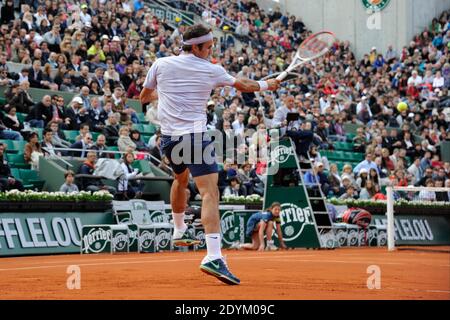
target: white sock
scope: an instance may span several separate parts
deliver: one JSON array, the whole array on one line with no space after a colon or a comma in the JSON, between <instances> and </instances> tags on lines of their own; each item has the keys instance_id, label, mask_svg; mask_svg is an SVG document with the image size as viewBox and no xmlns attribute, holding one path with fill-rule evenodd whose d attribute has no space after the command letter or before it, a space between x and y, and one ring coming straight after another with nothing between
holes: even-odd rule
<instances>
[{"instance_id":1,"label":"white sock","mask_svg":"<svg viewBox=\"0 0 450 320\"><path fill-rule=\"evenodd\" d=\"M211 233L205 235L206 244L207 248L207 256L203 259L202 263L203 263L214 260L220 258L222 258L221 249L221 237L220 233Z\"/></svg>"},{"instance_id":2,"label":"white sock","mask_svg":"<svg viewBox=\"0 0 450 320\"><path fill-rule=\"evenodd\" d=\"M185 215L185 213L176 213L172 212L172 214L174 225L174 235L178 234L176 233L181 233L181 235L184 233L187 228L187 226L184 221Z\"/></svg>"}]
</instances>

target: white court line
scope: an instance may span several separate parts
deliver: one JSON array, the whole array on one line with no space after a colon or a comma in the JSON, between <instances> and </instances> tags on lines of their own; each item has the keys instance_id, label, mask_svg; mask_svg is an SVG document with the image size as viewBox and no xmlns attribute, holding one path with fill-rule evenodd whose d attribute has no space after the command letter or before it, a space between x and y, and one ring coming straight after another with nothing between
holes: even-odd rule
<instances>
[{"instance_id":1,"label":"white court line","mask_svg":"<svg viewBox=\"0 0 450 320\"><path fill-rule=\"evenodd\" d=\"M60 264L63 263L76 264L79 266L91 266L114 265L119 265L149 263L162 263L171 262L194 261L198 261L198 258L170 259L163 259L157 260L152 257L145 258L141 257L131 258L131 257L124 260L120 260L112 258L90 260L89 262L94 261L106 261L103 263L83 263L80 261L73 260L62 262L63 261L45 262L41 262L41 264L46 264L57 263L59 264L46 266L44 265L9 268L4 268L0 269L0 272L5 271L33 270L42 269L67 267L67 264ZM291 262L289 263L300 262L327 263L360 264L369 265L371 264L388 265L409 265L409 263L395 262L377 262L374 260L355 260L351 261L341 260L317 259L318 260L308 259L304 259L302 258L315 256L317 255L292 255L288 257L284 255L261 255L257 256L253 255L251 256L231 256L230 260L241 260L264 259L274 259L274 262ZM450 267L450 265L428 265L432 267ZM172 255L170 256L166 256L167 258L180 257Z\"/></svg>"},{"instance_id":2,"label":"white court line","mask_svg":"<svg viewBox=\"0 0 450 320\"><path fill-rule=\"evenodd\" d=\"M198 261L198 258L194 259L176 259L154 260L126 261L120 261L100 263L76 263L79 267L88 266L116 265L151 263L181 262L184 261ZM366 265L371 264L371 262L363 261L353 261L331 260L321 260L299 259L287 259L283 256L284 259L277 259L273 262L304 262L327 263L342 263L346 264L351 263L362 264ZM0 269L0 272L5 271L13 271L28 270L45 269L67 267L67 264L57 264L59 265L45 266L27 267L23 267L4 269ZM241 260L264 259L268 259L268 256L254 256L252 257L233 257L232 260ZM378 264L382 265L384 264L397 265L406 265L402 263L387 263L383 262ZM298 257L304 257L303 255Z\"/></svg>"},{"instance_id":3,"label":"white court line","mask_svg":"<svg viewBox=\"0 0 450 320\"><path fill-rule=\"evenodd\" d=\"M25 263L25 261L7 261L12 263L14 264L21 263L23 263L29 265L39 265L46 264L61 263L76 264L80 262L82 260L55 260L55 261L33 262L29 263ZM114 255L112 256L116 258L106 258L94 259L90 259L87 257L91 257L94 255L90 254L86 254L79 256L81 257L85 257L87 258L89 262L98 261L115 261L117 262L119 258L124 258L124 256L120 254ZM144 256L153 253L142 253L140 257L126 257L126 260L135 260L146 259L150 257L145 258ZM174 255L168 256L169 255L163 257L172 258L176 258L180 256L178 255ZM0 265L1 267L1 262Z\"/></svg>"},{"instance_id":4,"label":"white court line","mask_svg":"<svg viewBox=\"0 0 450 320\"><path fill-rule=\"evenodd\" d=\"M15 258L9 258L5 257L5 259L9 259L9 261L3 261L6 264L11 263L16 264L33 265L37 265L39 266L47 264L59 263L78 264L80 260L57 260L58 256L49 256L56 259L53 261L41 261L39 262L27 261L36 258L34 257L28 257L22 261L12 260ZM78 256L88 258L89 262L98 261L113 261L117 263L118 259L125 258L125 261L133 260L148 259L143 257L150 253L142 253L141 256L135 257L131 257L119 254L115 255L111 258L103 257L105 258L100 258L100 254L98 259L92 259L93 255L84 254ZM324 255L312 254L300 254L295 255L289 255L288 257L325 257ZM187 252L180 252L175 254L165 255L160 255L166 258L179 258L181 254L187 254ZM340 256L361 256L361 253L346 253L340 252ZM276 258L287 258L286 255L268 255L265 257ZM433 265L417 261L417 263L430 266L449 267L450 265ZM408 264L412 261L409 259L398 259L397 257L396 262L405 262ZM251 255L252 253L250 250L247 257L260 257L259 253L256 255ZM379 256L375 256L374 259L384 259L384 257ZM0 267L4 267L2 261L2 259L0 259ZM234 258L232 253L229 255ZM225 254L230 251L224 251ZM191 253L197 253L195 252L188 252ZM389 253L386 251L387 254L391 254ZM139 255L138 253L135 254Z\"/></svg>"},{"instance_id":5,"label":"white court line","mask_svg":"<svg viewBox=\"0 0 450 320\"><path fill-rule=\"evenodd\" d=\"M173 262L188 261L197 261L200 259L174 259L170 260L162 260L144 261L146 260L138 261L118 261L110 263L88 263L90 264L77 263L75 262L79 267L90 266L115 265L130 264L153 263ZM0 272L5 271L17 271L24 270L47 269L64 267L64 268L68 266L65 264L63 265L42 266L30 267L24 267L5 269L0 269Z\"/></svg>"},{"instance_id":6,"label":"white court line","mask_svg":"<svg viewBox=\"0 0 450 320\"><path fill-rule=\"evenodd\" d=\"M131 264L150 263L178 262L187 261L199 261L199 258L193 259L194 258L186 259L174 259L156 260L152 258L137 260L140 258L127 258L127 261L118 261L117 259L106 259L115 261L111 263L80 263L80 261L70 261L67 263L75 264L79 266L90 266L113 265ZM18 267L14 268L0 269L0 272L5 271L33 270L38 269L45 269L52 268L67 267L67 264L60 264L56 265L46 266L24 267ZM248 256L246 257L234 257L232 258L238 260L261 259L267 259L267 256ZM276 261L280 261L279 257L286 257L284 256L271 256L269 257L277 258ZM96 261L105 261L102 259L96 259ZM139 261L128 261L131 259Z\"/></svg>"},{"instance_id":7,"label":"white court line","mask_svg":"<svg viewBox=\"0 0 450 320\"><path fill-rule=\"evenodd\" d=\"M160 261L162 262L167 260L154 260L155 257L143 257L146 255L152 255L152 253L144 253L139 257L125 257L119 254L114 256L115 258L90 259L85 262L104 261L111 261L118 262L134 260L145 261L151 259L158 262ZM64 260L62 261L56 260L54 261L35 262L27 263L23 262L26 266L38 265L39 267L46 264L52 264L56 263L61 264L61 263L76 264L80 265L81 260ZM269 257L278 259L287 257L284 255L266 255L265 258ZM180 258L180 255L162 255L159 257L170 258ZM313 257L316 255L294 255L291 257ZM245 258L250 258L254 257L256 258L260 258L263 256L259 255L249 255ZM21 261L17 262L18 261L7 261L15 264L22 263ZM185 261L192 260L194 259L179 259L176 261ZM5 267L2 264L0 258L0 267ZM236 259L238 257L232 257L232 259ZM6 270L8 269L0 269L0 271ZM120 260L121 258L125 258L125 260ZM228 255L224 254L225 258ZM88 256L87 254L82 256ZM89 255L91 257L93 255Z\"/></svg>"},{"instance_id":8,"label":"white court line","mask_svg":"<svg viewBox=\"0 0 450 320\"><path fill-rule=\"evenodd\" d=\"M422 289L418 289L412 288L414 289L408 288L400 288L394 287L388 286L390 287L382 287L381 290L399 290L416 292L420 292L439 293L450 293L450 291L448 290L440 290Z\"/></svg>"},{"instance_id":9,"label":"white court line","mask_svg":"<svg viewBox=\"0 0 450 320\"><path fill-rule=\"evenodd\" d=\"M323 263L321 262L328 263L333 263L354 264L362 264L369 265L373 264L386 265L406 265L405 263L381 262L381 263L370 261L364 260L366 261L353 261L333 260L313 260L305 259L301 260L289 259L279 259L276 261L285 262L310 262Z\"/></svg>"}]
</instances>

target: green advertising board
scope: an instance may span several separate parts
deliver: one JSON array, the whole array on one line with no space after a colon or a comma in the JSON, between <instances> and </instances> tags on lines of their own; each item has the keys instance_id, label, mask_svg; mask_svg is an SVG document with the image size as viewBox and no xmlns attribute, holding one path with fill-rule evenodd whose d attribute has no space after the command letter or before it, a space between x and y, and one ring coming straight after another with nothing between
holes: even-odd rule
<instances>
[{"instance_id":1,"label":"green advertising board","mask_svg":"<svg viewBox=\"0 0 450 320\"><path fill-rule=\"evenodd\" d=\"M239 232L240 234L239 226L236 222L233 210L228 210L221 213L220 218L220 222L222 238L222 247L227 248L231 246L234 242L239 241Z\"/></svg>"},{"instance_id":2,"label":"green advertising board","mask_svg":"<svg viewBox=\"0 0 450 320\"><path fill-rule=\"evenodd\" d=\"M254 213L259 212L256 210L246 210L242 211L235 211L234 215L235 217L235 223L239 228L239 232L238 236L240 244L241 243L251 243L252 239L248 236L246 234L247 228L246 228L248 220Z\"/></svg>"},{"instance_id":3,"label":"green advertising board","mask_svg":"<svg viewBox=\"0 0 450 320\"><path fill-rule=\"evenodd\" d=\"M201 242L193 248L195 248L195 250L201 250L206 249L206 242L205 235L205 231L203 226L195 226L194 229L195 238Z\"/></svg>"},{"instance_id":4,"label":"green advertising board","mask_svg":"<svg viewBox=\"0 0 450 320\"><path fill-rule=\"evenodd\" d=\"M153 253L157 251L156 245L155 242L155 230L153 227L147 226L149 227L143 226L139 228L138 235L138 252L143 253Z\"/></svg>"},{"instance_id":5,"label":"green advertising board","mask_svg":"<svg viewBox=\"0 0 450 320\"><path fill-rule=\"evenodd\" d=\"M389 4L390 0L362 0L362 3L364 7L369 11L367 12L375 12L383 10L388 4Z\"/></svg>"},{"instance_id":6,"label":"green advertising board","mask_svg":"<svg viewBox=\"0 0 450 320\"><path fill-rule=\"evenodd\" d=\"M237 222L234 215L234 211L239 210L245 210L245 205L240 206L240 205L235 206L231 205L224 205L219 207L220 223L222 238L222 247L227 248L231 246L234 242L239 241L239 224L235 223Z\"/></svg>"},{"instance_id":7,"label":"green advertising board","mask_svg":"<svg viewBox=\"0 0 450 320\"><path fill-rule=\"evenodd\" d=\"M98 225L89 225L88 227L84 226L82 230L82 240L81 253L91 253L112 252L112 247L111 242L112 234L111 230L108 226Z\"/></svg>"},{"instance_id":8,"label":"green advertising board","mask_svg":"<svg viewBox=\"0 0 450 320\"><path fill-rule=\"evenodd\" d=\"M251 243L251 238L246 236L245 234L247 222L252 214L259 211L253 210L228 210L220 214L221 216L222 245L223 248L229 248L232 244L236 242L243 243Z\"/></svg>"},{"instance_id":9,"label":"green advertising board","mask_svg":"<svg viewBox=\"0 0 450 320\"><path fill-rule=\"evenodd\" d=\"M154 226L155 230L155 244L157 251L171 251L173 248L172 239L173 227L169 224L165 223L156 224L158 223L156 223L151 226Z\"/></svg>"},{"instance_id":10,"label":"green advertising board","mask_svg":"<svg viewBox=\"0 0 450 320\"><path fill-rule=\"evenodd\" d=\"M84 225L82 229L81 253L92 254L109 252L107 253L125 253L129 252L129 247L130 241L128 225L105 225Z\"/></svg>"},{"instance_id":11,"label":"green advertising board","mask_svg":"<svg viewBox=\"0 0 450 320\"><path fill-rule=\"evenodd\" d=\"M83 225L88 225L109 224L113 223L111 212L63 212L59 213L0 213L0 256L23 255L48 254L80 252L81 238L81 234Z\"/></svg>"},{"instance_id":12,"label":"green advertising board","mask_svg":"<svg viewBox=\"0 0 450 320\"><path fill-rule=\"evenodd\" d=\"M67 253L80 253L82 227L88 225L114 225L111 212L63 212L41 213L16 213L0 212L0 256L12 256ZM269 192L266 201L278 201L282 203L281 224L284 237L287 245L291 247L319 247L319 242L314 224L314 217L304 201L302 193L297 188L283 187L277 187L273 195ZM396 214L395 219L395 231L396 245L450 245L450 216L446 211L441 214L428 215L424 214L410 215ZM129 225L129 250L124 246L126 237L118 232L114 235L99 229L92 236L92 241L102 244L102 240L114 241L114 246L118 248L115 252L124 251L135 252L139 242L146 252L165 251L171 250L171 228L161 228L150 233L138 232L136 225ZM244 210L245 206L241 205L227 205L220 207L222 242L223 247L227 248L236 241L243 242L250 242L249 238L245 237L245 229L248 219L256 210ZM364 235L360 230L352 230L348 225L336 230L337 235L341 246L354 246L361 242ZM370 234L374 229L370 227L367 235L369 242L374 237L378 237L378 246L385 245L386 237L386 215L373 215L372 226L376 226L378 234ZM204 236L204 229L200 226L195 229L196 236L203 242L196 249L205 249ZM152 223L164 221L168 218L157 212L151 217ZM112 251L106 247L107 252Z\"/></svg>"},{"instance_id":13,"label":"green advertising board","mask_svg":"<svg viewBox=\"0 0 450 320\"><path fill-rule=\"evenodd\" d=\"M450 215L444 211L442 215L395 215L394 221L395 233L395 245L450 245ZM387 219L385 215L372 215L372 224L376 226L387 226Z\"/></svg>"}]
</instances>

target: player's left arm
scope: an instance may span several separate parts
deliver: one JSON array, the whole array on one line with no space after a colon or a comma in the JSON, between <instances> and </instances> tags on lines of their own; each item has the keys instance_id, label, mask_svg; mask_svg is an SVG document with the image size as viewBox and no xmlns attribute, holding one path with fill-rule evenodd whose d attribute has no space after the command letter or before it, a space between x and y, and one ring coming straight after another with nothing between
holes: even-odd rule
<instances>
[{"instance_id":1,"label":"player's left arm","mask_svg":"<svg viewBox=\"0 0 450 320\"><path fill-rule=\"evenodd\" d=\"M152 89L146 88L144 87L139 96L141 104L146 104L158 99L157 91L156 89Z\"/></svg>"},{"instance_id":2,"label":"player's left arm","mask_svg":"<svg viewBox=\"0 0 450 320\"><path fill-rule=\"evenodd\" d=\"M157 90L157 70L159 62L158 59L150 68L143 84L143 88L141 92L139 97L141 104L144 104L149 103L157 99L158 99Z\"/></svg>"}]
</instances>

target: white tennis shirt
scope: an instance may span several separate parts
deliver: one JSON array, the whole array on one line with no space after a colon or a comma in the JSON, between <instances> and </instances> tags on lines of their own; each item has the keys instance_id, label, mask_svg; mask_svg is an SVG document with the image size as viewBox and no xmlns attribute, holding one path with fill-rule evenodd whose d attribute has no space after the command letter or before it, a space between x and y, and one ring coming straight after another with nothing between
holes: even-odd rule
<instances>
[{"instance_id":1,"label":"white tennis shirt","mask_svg":"<svg viewBox=\"0 0 450 320\"><path fill-rule=\"evenodd\" d=\"M206 132L207 128L206 105L212 90L217 87L222 86L232 86L235 82L235 78L228 74L222 66L213 64L206 60L199 58L194 55L189 53L157 59L150 69L144 83L144 87L150 89L157 89L158 97L158 117L161 122L161 131L163 135L178 136L189 133L200 132Z\"/></svg>"}]
</instances>

